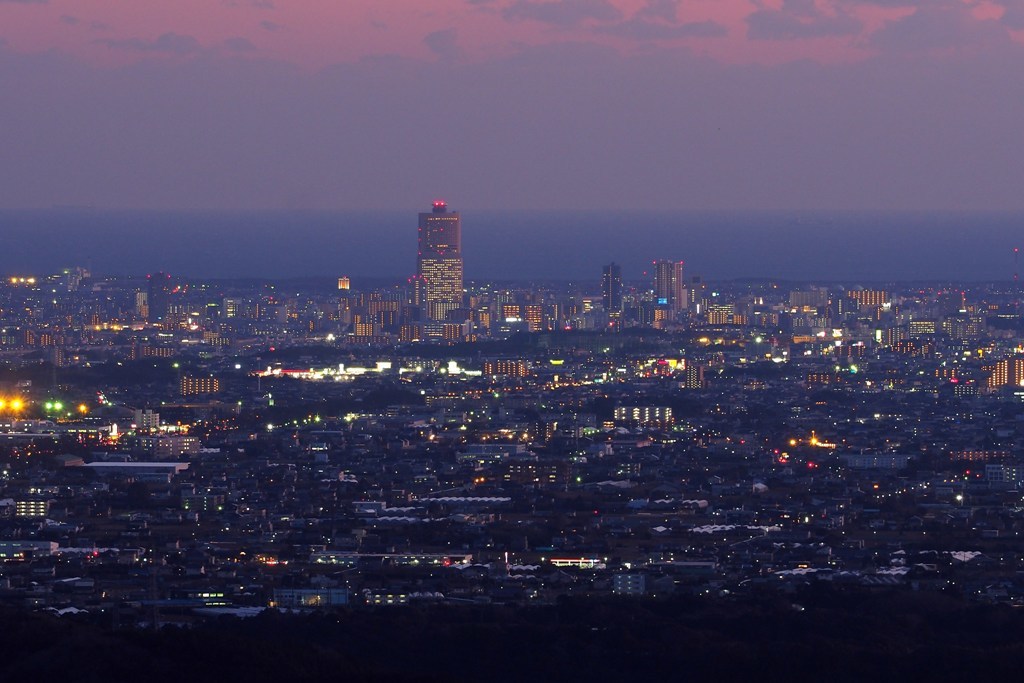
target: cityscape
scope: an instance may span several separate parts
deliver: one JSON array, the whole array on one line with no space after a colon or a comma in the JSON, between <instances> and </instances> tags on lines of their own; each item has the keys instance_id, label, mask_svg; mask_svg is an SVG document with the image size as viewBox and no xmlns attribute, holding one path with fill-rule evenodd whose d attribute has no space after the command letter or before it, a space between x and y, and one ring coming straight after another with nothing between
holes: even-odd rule
<instances>
[{"instance_id":1,"label":"cityscape","mask_svg":"<svg viewBox=\"0 0 1024 683\"><path fill-rule=\"evenodd\" d=\"M1024 606L1024 456L1024 332L1018 276L987 283L827 283L704 279L676 258L655 258L646 272L630 275L614 262L594 265L591 282L491 283L464 279L461 213L437 199L408 229L417 272L403 280L366 289L351 276L297 280L196 280L169 273L104 277L80 267L6 275L0 285L0 602L11 608L137 629L197 626L219 618L343 610L354 615L390 609L556 609L563 604L697 600L729 611L768 598L797 602L822 589L859 598L932 595L994 608Z\"/></svg>"},{"instance_id":2,"label":"cityscape","mask_svg":"<svg viewBox=\"0 0 1024 683\"><path fill-rule=\"evenodd\" d=\"M718 682L1014 681L1024 660L1024 201L1024 90L1024 4L1019 0L218 0L0 0L0 547L0 679L87 683L440 683L473 678L495 683L705 681Z\"/></svg>"},{"instance_id":3,"label":"cityscape","mask_svg":"<svg viewBox=\"0 0 1024 683\"><path fill-rule=\"evenodd\" d=\"M166 273L106 278L74 266L56 273L12 274L3 281L2 514L3 602L25 608L112 614L121 624L187 623L211 614L249 615L263 610L415 604L553 604L565 596L727 596L793 592L810 584L952 593L980 603L1022 605L1024 350L1018 279L965 286L713 281L688 273L683 260L655 259L643 277L625 277L616 263L595 264L593 282L534 285L464 282L461 214L437 200L416 221L416 275L385 288L363 289L349 277L310 282L198 281Z\"/></svg>"}]
</instances>

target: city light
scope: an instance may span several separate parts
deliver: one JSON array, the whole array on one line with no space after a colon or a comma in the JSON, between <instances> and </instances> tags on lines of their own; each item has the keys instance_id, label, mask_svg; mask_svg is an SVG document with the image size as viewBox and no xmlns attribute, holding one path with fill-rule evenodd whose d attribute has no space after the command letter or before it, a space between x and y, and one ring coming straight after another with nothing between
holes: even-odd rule
<instances>
[{"instance_id":1,"label":"city light","mask_svg":"<svg viewBox=\"0 0 1024 683\"><path fill-rule=\"evenodd\" d=\"M1024 382L1024 343L1019 332L1024 294L994 287L951 307L942 295L812 286L786 292L765 285L717 283L713 294L698 282L680 281L669 259L656 260L656 277L629 278L621 291L604 291L605 280L536 285L463 282L458 215L445 210L421 215L419 275L399 286L325 293L322 284L197 284L160 290L128 279L101 280L65 299L63 286L6 288L17 302L0 343L9 362L0 409L11 473L0 472L15 517L44 516L71 474L103 474L74 479L76 495L94 497L135 532L137 511L196 544L249 542L255 533L274 551L237 556L258 579L313 562L310 553L328 553L346 568L332 584L247 589L245 604L279 604L285 591L305 591L302 606L325 605L318 591L331 588L359 602L367 568L399 562L410 572L421 564L416 546L462 548L465 523L482 542L457 558L460 580L435 572L430 587L471 587L486 596L496 582L476 570L503 554L509 577L531 577L517 601L555 600L593 571L583 593L653 596L672 589L664 563L687 562L703 578L702 594L720 594L755 576L787 580L838 570L854 585L898 587L887 582L947 525L959 542L989 549L1011 547L1024 473L1016 442ZM208 579L180 572L181 546L145 543L146 554L123 562L168 567L157 576L159 593L213 595ZM80 527L88 545L122 543L124 530L61 501L54 522ZM841 542L844 552L805 552L784 539L794 532L828 548ZM985 571L1011 577L1017 565L985 557ZM617 548L611 560L591 553L604 545ZM346 531L336 540L327 534L343 517ZM617 289L623 270L605 266ZM543 573L554 564L561 577L549 583ZM142 498L147 491L160 496L159 507ZM97 593L109 578L96 571ZM39 314L36 299L55 309ZM906 505L885 505L899 495Z\"/></svg>"}]
</instances>

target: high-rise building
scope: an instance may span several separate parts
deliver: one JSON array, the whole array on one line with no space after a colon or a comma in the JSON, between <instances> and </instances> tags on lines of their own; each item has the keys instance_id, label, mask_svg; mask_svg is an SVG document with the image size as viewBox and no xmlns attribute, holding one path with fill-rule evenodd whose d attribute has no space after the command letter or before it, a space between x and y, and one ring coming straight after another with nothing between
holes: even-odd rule
<instances>
[{"instance_id":1,"label":"high-rise building","mask_svg":"<svg viewBox=\"0 0 1024 683\"><path fill-rule=\"evenodd\" d=\"M417 274L423 286L422 304L425 319L435 321L445 321L450 313L462 307L464 298L463 281L463 262L461 254L461 226L459 212L449 212L445 201L434 201L431 213L419 213L418 238Z\"/></svg>"},{"instance_id":2,"label":"high-rise building","mask_svg":"<svg viewBox=\"0 0 1024 683\"><path fill-rule=\"evenodd\" d=\"M830 295L826 288L812 286L808 289L802 290L794 290L789 293L789 306L802 312L808 309L824 309L829 305Z\"/></svg>"},{"instance_id":3,"label":"high-rise building","mask_svg":"<svg viewBox=\"0 0 1024 683\"><path fill-rule=\"evenodd\" d=\"M149 314L148 292L140 291L135 291L135 313L140 317L148 320Z\"/></svg>"},{"instance_id":4,"label":"high-rise building","mask_svg":"<svg viewBox=\"0 0 1024 683\"><path fill-rule=\"evenodd\" d=\"M622 309L622 286L621 269L619 265L614 262L604 266L602 276L602 302L605 309L610 315L617 315L621 313Z\"/></svg>"},{"instance_id":5,"label":"high-rise building","mask_svg":"<svg viewBox=\"0 0 1024 683\"><path fill-rule=\"evenodd\" d=\"M227 297L222 300L221 313L221 317L228 319L241 317L243 310L243 303L242 299L233 297Z\"/></svg>"},{"instance_id":6,"label":"high-rise building","mask_svg":"<svg viewBox=\"0 0 1024 683\"><path fill-rule=\"evenodd\" d=\"M879 307L883 306L890 301L889 291L881 290L856 289L847 291L846 296L858 304L861 308L870 307Z\"/></svg>"},{"instance_id":7,"label":"high-rise building","mask_svg":"<svg viewBox=\"0 0 1024 683\"><path fill-rule=\"evenodd\" d=\"M704 367L700 365L688 362L686 365L680 387L684 389L702 389L707 387L704 375Z\"/></svg>"},{"instance_id":8,"label":"high-rise building","mask_svg":"<svg viewBox=\"0 0 1024 683\"><path fill-rule=\"evenodd\" d=\"M682 261L658 260L654 262L654 293L656 305L674 311L682 310L687 305Z\"/></svg>"},{"instance_id":9,"label":"high-rise building","mask_svg":"<svg viewBox=\"0 0 1024 683\"><path fill-rule=\"evenodd\" d=\"M172 294L176 293L177 289L171 275L163 272L160 272L147 276L147 298L149 321L162 321L167 317L171 303Z\"/></svg>"},{"instance_id":10,"label":"high-rise building","mask_svg":"<svg viewBox=\"0 0 1024 683\"><path fill-rule=\"evenodd\" d=\"M735 305L732 303L712 303L707 308L707 323L710 325L724 325L735 324Z\"/></svg>"},{"instance_id":11,"label":"high-rise building","mask_svg":"<svg viewBox=\"0 0 1024 683\"><path fill-rule=\"evenodd\" d=\"M991 373L988 382L989 388L997 388L1010 385L1015 386L1024 386L1024 358L1015 357L1001 360L991 367Z\"/></svg>"}]
</instances>

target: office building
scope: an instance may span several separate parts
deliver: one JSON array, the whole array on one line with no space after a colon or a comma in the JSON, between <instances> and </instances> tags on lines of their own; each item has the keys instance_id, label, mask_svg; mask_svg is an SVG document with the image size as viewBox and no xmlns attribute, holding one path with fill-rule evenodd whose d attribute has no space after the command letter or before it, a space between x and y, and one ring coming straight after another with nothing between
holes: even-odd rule
<instances>
[{"instance_id":1,"label":"office building","mask_svg":"<svg viewBox=\"0 0 1024 683\"><path fill-rule=\"evenodd\" d=\"M434 201L431 213L419 213L418 238L417 275L422 283L423 291L421 303L425 319L432 321L445 321L449 314L463 307L463 262L461 252L461 226L459 213L449 211L444 201Z\"/></svg>"}]
</instances>

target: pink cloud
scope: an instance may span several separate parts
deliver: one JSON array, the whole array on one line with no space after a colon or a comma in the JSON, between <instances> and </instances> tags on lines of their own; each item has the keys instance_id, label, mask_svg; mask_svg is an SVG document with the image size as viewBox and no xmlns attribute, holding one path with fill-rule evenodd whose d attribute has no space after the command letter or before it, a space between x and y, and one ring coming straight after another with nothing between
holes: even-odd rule
<instances>
[{"instance_id":1,"label":"pink cloud","mask_svg":"<svg viewBox=\"0 0 1024 683\"><path fill-rule=\"evenodd\" d=\"M438 0L426 3L403 0L308 0L286 3L269 0L148 0L142 12L136 0L0 0L0 34L11 49L24 53L56 49L97 64L116 65L201 51L197 50L141 49L160 36L190 36L201 46L242 45L243 39L259 50L234 50L240 56L274 59L315 69L389 54L414 59L436 59L440 50L451 55L446 31L457 31L459 59L471 62L499 58L531 46L571 41L612 47L624 54L651 49L685 49L723 62L773 64L806 59L823 63L851 62L867 59L888 47L885 36L914 29L918 33L905 44L910 48L943 39L942 16L957 16L964 35L982 30L1007 32L1024 27L1017 5L1003 0L931 0L924 4L910 0ZM102 27L102 41L95 40Z\"/></svg>"}]
</instances>

